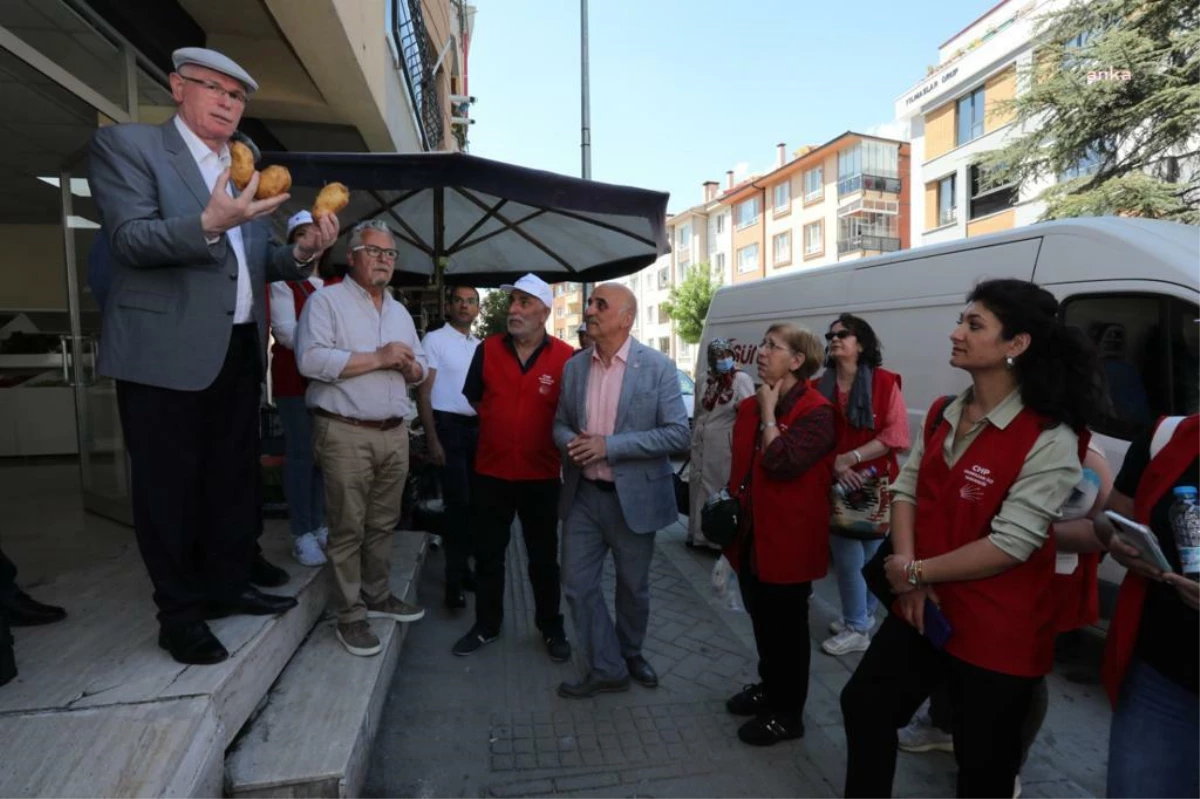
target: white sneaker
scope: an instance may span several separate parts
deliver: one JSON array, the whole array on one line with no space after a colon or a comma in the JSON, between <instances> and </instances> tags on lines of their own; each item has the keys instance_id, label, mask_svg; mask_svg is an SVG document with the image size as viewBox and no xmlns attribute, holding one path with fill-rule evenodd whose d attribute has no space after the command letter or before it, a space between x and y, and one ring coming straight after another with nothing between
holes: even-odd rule
<instances>
[{"instance_id":1,"label":"white sneaker","mask_svg":"<svg viewBox=\"0 0 1200 799\"><path fill-rule=\"evenodd\" d=\"M324 565L327 561L325 554L322 550L317 535L313 532L309 532L295 539L293 547L293 555L300 564L310 567L316 567Z\"/></svg>"},{"instance_id":2,"label":"white sneaker","mask_svg":"<svg viewBox=\"0 0 1200 799\"><path fill-rule=\"evenodd\" d=\"M870 641L868 635L848 629L844 629L839 633L821 643L822 650L831 656L841 656L853 652L864 651L869 647Z\"/></svg>"},{"instance_id":3,"label":"white sneaker","mask_svg":"<svg viewBox=\"0 0 1200 799\"><path fill-rule=\"evenodd\" d=\"M836 636L847 629L845 623L844 619L837 619L830 623L829 628L830 633ZM873 631L878 621L876 617L872 616L869 621L867 632L867 634Z\"/></svg>"},{"instance_id":4,"label":"white sneaker","mask_svg":"<svg viewBox=\"0 0 1200 799\"><path fill-rule=\"evenodd\" d=\"M1013 799L1020 799L1022 793L1022 789L1019 774L1014 781L1014 790Z\"/></svg>"},{"instance_id":5,"label":"white sneaker","mask_svg":"<svg viewBox=\"0 0 1200 799\"><path fill-rule=\"evenodd\" d=\"M322 550L327 549L329 534L329 529L327 526L323 526L314 531Z\"/></svg>"},{"instance_id":6,"label":"white sneaker","mask_svg":"<svg viewBox=\"0 0 1200 799\"><path fill-rule=\"evenodd\" d=\"M916 714L907 726L898 730L898 747L904 751L917 753L935 751L954 752L953 739L951 734L943 732L933 725L927 712L921 712Z\"/></svg>"}]
</instances>

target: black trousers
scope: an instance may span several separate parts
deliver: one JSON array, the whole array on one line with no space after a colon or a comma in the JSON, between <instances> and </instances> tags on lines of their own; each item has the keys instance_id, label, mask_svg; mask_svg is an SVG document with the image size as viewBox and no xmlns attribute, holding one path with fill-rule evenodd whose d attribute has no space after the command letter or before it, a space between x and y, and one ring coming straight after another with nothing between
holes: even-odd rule
<instances>
[{"instance_id":1,"label":"black trousers","mask_svg":"<svg viewBox=\"0 0 1200 799\"><path fill-rule=\"evenodd\" d=\"M445 453L446 464L439 470L444 507L442 533L445 557L445 586L448 593L462 590L463 580L469 570L468 557L470 550L470 483L478 441L478 418L434 411L437 435Z\"/></svg>"},{"instance_id":2,"label":"black trousers","mask_svg":"<svg viewBox=\"0 0 1200 799\"><path fill-rule=\"evenodd\" d=\"M1025 764L1029 752L1043 724L1048 711L1049 697L1045 678L1039 678L1035 684L1033 695L1028 714L1021 728L1021 766ZM929 712L931 723L942 732L952 733L953 712L948 685L943 683L935 688L930 696L930 708Z\"/></svg>"},{"instance_id":3,"label":"black trousers","mask_svg":"<svg viewBox=\"0 0 1200 799\"><path fill-rule=\"evenodd\" d=\"M758 670L771 710L799 722L807 698L811 656L809 633L809 597L811 593L811 583L774 584L761 582L749 569L742 569L738 579L743 602L751 618L759 661Z\"/></svg>"},{"instance_id":4,"label":"black trousers","mask_svg":"<svg viewBox=\"0 0 1200 799\"><path fill-rule=\"evenodd\" d=\"M1038 678L1017 677L977 667L938 650L914 628L893 614L888 615L841 695L848 754L845 793L847 797L891 796L897 753L897 729L907 724L917 709L939 684L946 684L950 698L956 762L958 766L957 795L961 797L1011 797L1022 758L1022 728L1028 716Z\"/></svg>"},{"instance_id":5,"label":"black trousers","mask_svg":"<svg viewBox=\"0 0 1200 799\"><path fill-rule=\"evenodd\" d=\"M471 486L471 552L475 559L476 577L476 623L488 631L499 632L503 619L503 601L506 551L509 544L514 517L519 517L528 556L528 576L533 590L537 628L546 633L562 633L561 594L558 555L558 528L557 507L561 485L558 480L510 481L474 474Z\"/></svg>"},{"instance_id":6,"label":"black trousers","mask_svg":"<svg viewBox=\"0 0 1200 799\"><path fill-rule=\"evenodd\" d=\"M201 620L205 601L232 596L245 589L260 527L261 495L258 418L260 387L259 338L254 324L234 326L223 367L211 385L199 391L183 391L118 380L118 404L131 465L131 488L134 525L139 548L154 587L159 622L164 629Z\"/></svg>"},{"instance_id":7,"label":"black trousers","mask_svg":"<svg viewBox=\"0 0 1200 799\"><path fill-rule=\"evenodd\" d=\"M14 598L17 590L16 581L17 570L15 565L0 549L0 600L6 600Z\"/></svg>"}]
</instances>

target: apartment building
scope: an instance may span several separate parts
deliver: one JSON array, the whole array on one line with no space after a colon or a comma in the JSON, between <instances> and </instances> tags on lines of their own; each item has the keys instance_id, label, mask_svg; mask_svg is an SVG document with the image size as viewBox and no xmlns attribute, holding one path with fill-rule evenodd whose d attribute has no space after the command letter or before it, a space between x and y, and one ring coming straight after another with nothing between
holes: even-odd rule
<instances>
[{"instance_id":1,"label":"apartment building","mask_svg":"<svg viewBox=\"0 0 1200 799\"><path fill-rule=\"evenodd\" d=\"M562 282L553 285L553 305L551 317L547 322L548 332L560 339L577 347L578 342L577 331L583 321L582 284L573 282Z\"/></svg>"},{"instance_id":2,"label":"apartment building","mask_svg":"<svg viewBox=\"0 0 1200 799\"><path fill-rule=\"evenodd\" d=\"M800 147L788 161L784 144L778 145L776 168L755 181L762 186L767 205L762 214L763 275L770 276L791 269L834 263L907 248L909 244L910 185L909 143L847 131L823 145Z\"/></svg>"},{"instance_id":3,"label":"apartment building","mask_svg":"<svg viewBox=\"0 0 1200 799\"><path fill-rule=\"evenodd\" d=\"M920 199L910 221L913 246L917 246L985 234L1032 223L1044 212L1044 204L1036 199L1051 180L1018 189L1014 186L985 187L980 162L987 152L1001 147L1016 131L1012 114L1000 106L1017 95L1034 58L1036 18L1064 4L1065 0L1004 0L946 41L939 49L937 65L929 67L926 76L903 92L895 102L896 119L909 122L912 136L913 183ZM1096 164L1084 163L1059 179L1085 174Z\"/></svg>"}]
</instances>

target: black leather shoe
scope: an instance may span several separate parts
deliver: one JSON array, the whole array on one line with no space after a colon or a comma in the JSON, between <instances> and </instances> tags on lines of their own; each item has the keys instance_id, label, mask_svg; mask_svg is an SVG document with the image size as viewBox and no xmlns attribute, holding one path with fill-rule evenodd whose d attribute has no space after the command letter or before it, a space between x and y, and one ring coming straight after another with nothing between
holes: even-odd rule
<instances>
[{"instance_id":1,"label":"black leather shoe","mask_svg":"<svg viewBox=\"0 0 1200 799\"><path fill-rule=\"evenodd\" d=\"M804 736L805 730L803 725L797 716L777 713L766 713L758 716L742 725L738 731L738 738L745 743L756 746L769 746L787 740L797 739Z\"/></svg>"},{"instance_id":2,"label":"black leather shoe","mask_svg":"<svg viewBox=\"0 0 1200 799\"><path fill-rule=\"evenodd\" d=\"M257 553L251 565L249 582L255 586L272 588L281 586L287 583L289 579L289 575L287 571L268 562L262 554Z\"/></svg>"},{"instance_id":3,"label":"black leather shoe","mask_svg":"<svg viewBox=\"0 0 1200 799\"><path fill-rule=\"evenodd\" d=\"M195 622L181 626L162 630L157 641L159 646L168 651L176 661L185 664L206 665L218 663L228 658L229 653L204 622Z\"/></svg>"},{"instance_id":4,"label":"black leather shoe","mask_svg":"<svg viewBox=\"0 0 1200 799\"><path fill-rule=\"evenodd\" d=\"M213 619L233 615L273 615L283 613L297 606L297 600L293 597L281 596L264 593L252 587L247 587L244 591L234 597L222 601L210 603L206 611L206 618Z\"/></svg>"},{"instance_id":5,"label":"black leather shoe","mask_svg":"<svg viewBox=\"0 0 1200 799\"><path fill-rule=\"evenodd\" d=\"M654 669L643 656L639 655L625 659L632 679L647 688L654 688L658 686L658 678Z\"/></svg>"},{"instance_id":6,"label":"black leather shoe","mask_svg":"<svg viewBox=\"0 0 1200 799\"><path fill-rule=\"evenodd\" d=\"M465 595L462 590L447 590L445 596L444 604L447 609L456 610L464 609L467 604Z\"/></svg>"},{"instance_id":7,"label":"black leather shoe","mask_svg":"<svg viewBox=\"0 0 1200 799\"><path fill-rule=\"evenodd\" d=\"M557 663L565 662L571 658L571 647L564 633L560 630L555 630L548 633L544 633L543 637L550 659Z\"/></svg>"},{"instance_id":8,"label":"black leather shoe","mask_svg":"<svg viewBox=\"0 0 1200 799\"><path fill-rule=\"evenodd\" d=\"M63 608L38 602L22 591L18 590L10 600L4 602L9 619L9 624L14 627L45 625L63 620L67 614Z\"/></svg>"},{"instance_id":9,"label":"black leather shoe","mask_svg":"<svg viewBox=\"0 0 1200 799\"><path fill-rule=\"evenodd\" d=\"M591 698L600 693L613 692L624 692L629 690L630 682L628 677L612 680L601 679L589 674L584 680L561 683L558 689L558 695L564 698L579 699Z\"/></svg>"},{"instance_id":10,"label":"black leather shoe","mask_svg":"<svg viewBox=\"0 0 1200 799\"><path fill-rule=\"evenodd\" d=\"M767 709L767 697L763 684L747 684L742 691L727 700L726 707L731 714L742 716L748 716L755 715Z\"/></svg>"}]
</instances>

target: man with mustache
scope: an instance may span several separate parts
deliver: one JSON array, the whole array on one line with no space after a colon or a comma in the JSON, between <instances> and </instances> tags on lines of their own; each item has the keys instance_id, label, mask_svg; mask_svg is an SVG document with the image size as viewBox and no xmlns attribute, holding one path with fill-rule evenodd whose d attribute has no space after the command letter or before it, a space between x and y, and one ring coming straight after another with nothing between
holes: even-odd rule
<instances>
[{"instance_id":1,"label":"man with mustache","mask_svg":"<svg viewBox=\"0 0 1200 799\"><path fill-rule=\"evenodd\" d=\"M454 655L467 656L499 637L502 625L505 558L514 516L519 516L529 561L529 576L534 592L535 620L551 659L558 663L570 659L571 648L566 638L560 608L557 513L562 462L551 435L564 365L575 352L569 344L547 334L545 327L554 300L549 284L531 273L500 289L510 294L506 333L490 336L477 348L462 393L476 409L480 422L478 447L471 490L471 542L476 564L476 624L452 647Z\"/></svg>"},{"instance_id":2,"label":"man with mustache","mask_svg":"<svg viewBox=\"0 0 1200 799\"><path fill-rule=\"evenodd\" d=\"M424 611L390 594L390 556L409 466L409 437L405 420L411 409L407 388L425 380L427 364L410 312L387 291L398 255L393 234L384 222L370 219L355 226L347 243L351 264L345 281L316 291L304 306L298 326L295 350L299 372L310 380L305 399L314 416L314 454L323 474L329 539L326 554L333 572L338 620L334 634L350 654L364 657L378 654L383 646L367 621L373 617L408 623L423 618Z\"/></svg>"}]
</instances>

